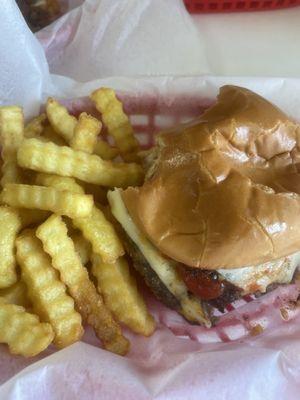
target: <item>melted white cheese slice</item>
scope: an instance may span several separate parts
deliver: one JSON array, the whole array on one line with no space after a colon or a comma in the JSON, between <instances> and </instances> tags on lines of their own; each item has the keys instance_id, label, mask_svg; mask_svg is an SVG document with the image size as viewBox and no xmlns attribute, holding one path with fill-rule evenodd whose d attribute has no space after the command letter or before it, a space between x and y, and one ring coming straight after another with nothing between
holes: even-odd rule
<instances>
[{"instance_id":1,"label":"melted white cheese slice","mask_svg":"<svg viewBox=\"0 0 300 400\"><path fill-rule=\"evenodd\" d=\"M140 251L151 267L156 273L160 279L171 293L177 298L180 303L182 310L182 314L190 321L201 323L207 327L211 327L211 322L207 317L202 307L201 300L188 293L187 287L177 272L175 266L174 262L164 257L150 242L135 224L130 216L124 203L119 189L115 189L114 191L109 191L107 195L113 216L116 218L132 241L136 244Z\"/></svg>"},{"instance_id":2,"label":"melted white cheese slice","mask_svg":"<svg viewBox=\"0 0 300 400\"><path fill-rule=\"evenodd\" d=\"M188 292L186 286L177 273L173 262L163 256L150 242L137 227L130 216L124 203L119 189L108 192L108 198L111 208L113 214L131 239L137 246L149 264L172 294L180 301L183 311L187 319L199 321L207 325L207 322L203 312L193 297L188 296ZM268 286L274 283L282 284L291 282L295 271L300 264L300 252L298 252L280 259L265 263L260 265L250 266L234 269L221 269L217 270L220 275L229 282L243 290L243 294L248 294L256 292L265 292Z\"/></svg>"},{"instance_id":3,"label":"melted white cheese slice","mask_svg":"<svg viewBox=\"0 0 300 400\"><path fill-rule=\"evenodd\" d=\"M236 286L240 287L245 294L253 293L257 291L264 293L269 285L275 283L283 284L286 283L290 283L293 277L295 271L300 264L300 252L298 252L277 260L254 266L249 266L236 269L219 269L218 272L225 279Z\"/></svg>"}]
</instances>

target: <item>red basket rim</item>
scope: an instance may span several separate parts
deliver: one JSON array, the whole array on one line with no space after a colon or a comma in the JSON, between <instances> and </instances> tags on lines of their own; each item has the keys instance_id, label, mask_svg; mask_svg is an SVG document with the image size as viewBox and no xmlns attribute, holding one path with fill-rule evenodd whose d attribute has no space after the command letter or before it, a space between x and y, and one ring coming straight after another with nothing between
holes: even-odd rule
<instances>
[{"instance_id":1,"label":"red basket rim","mask_svg":"<svg viewBox=\"0 0 300 400\"><path fill-rule=\"evenodd\" d=\"M190 13L221 13L236 12L259 11L264 11L277 10L285 8L300 6L300 0L235 0L184 0L185 5L187 9Z\"/></svg>"}]
</instances>

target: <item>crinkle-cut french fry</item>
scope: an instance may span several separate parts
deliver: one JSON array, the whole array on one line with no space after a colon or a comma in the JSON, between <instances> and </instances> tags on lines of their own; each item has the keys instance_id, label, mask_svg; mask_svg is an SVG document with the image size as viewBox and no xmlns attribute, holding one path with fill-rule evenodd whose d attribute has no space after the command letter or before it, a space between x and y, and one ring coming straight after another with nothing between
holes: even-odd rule
<instances>
[{"instance_id":1,"label":"crinkle-cut french fry","mask_svg":"<svg viewBox=\"0 0 300 400\"><path fill-rule=\"evenodd\" d=\"M83 218L72 218L73 225L81 231L86 240L88 240L91 244L95 253L101 255L101 256L105 262L114 262L119 257L124 254L124 250L122 244L117 235L112 224L108 221L106 219L102 211L94 206L90 215L90 216ZM84 193L83 189L73 178L56 176L58 175L39 174L37 177L37 183L43 184L46 186L52 187L58 190L65 190L72 191L75 193Z\"/></svg>"},{"instance_id":2,"label":"crinkle-cut french fry","mask_svg":"<svg viewBox=\"0 0 300 400\"><path fill-rule=\"evenodd\" d=\"M43 173L39 173L36 178L36 184L41 185L49 187L53 187L58 190L67 191L68 191L80 194L84 194L84 189L78 184L74 178L55 175Z\"/></svg>"},{"instance_id":3,"label":"crinkle-cut french fry","mask_svg":"<svg viewBox=\"0 0 300 400\"><path fill-rule=\"evenodd\" d=\"M12 354L21 355L27 357L35 356L47 348L54 338L54 333L50 323L41 323L36 315L26 312L24 308L20 306L6 303L5 299L0 298L0 325L2 329L0 331L0 342L8 345L9 349Z\"/></svg>"},{"instance_id":4,"label":"crinkle-cut french fry","mask_svg":"<svg viewBox=\"0 0 300 400\"><path fill-rule=\"evenodd\" d=\"M106 187L102 187L98 185L91 184L84 182L82 182L83 187L86 194L89 194L93 196L95 202L100 204L105 205L108 203L107 198L107 194L108 188Z\"/></svg>"},{"instance_id":5,"label":"crinkle-cut french fry","mask_svg":"<svg viewBox=\"0 0 300 400\"><path fill-rule=\"evenodd\" d=\"M67 346L79 340L83 333L82 323L80 314L75 310L74 301L66 292L66 287L59 279L57 271L52 267L50 257L44 251L41 243L35 236L33 231L26 231L16 240L17 250L17 257L22 273L22 278L27 285L29 298L31 299L35 312L43 322L50 322L55 334L54 343L57 347L62 348Z\"/></svg>"},{"instance_id":6,"label":"crinkle-cut french fry","mask_svg":"<svg viewBox=\"0 0 300 400\"><path fill-rule=\"evenodd\" d=\"M25 127L24 132L24 136L27 138L35 138L39 137L42 133L43 132L45 123L47 119L47 117L45 113L43 113L38 116L34 118L30 121L28 123Z\"/></svg>"},{"instance_id":7,"label":"crinkle-cut french fry","mask_svg":"<svg viewBox=\"0 0 300 400\"><path fill-rule=\"evenodd\" d=\"M7 303L9 303L21 306L25 308L27 308L31 307L31 304L28 295L26 286L22 279L19 279L15 284L9 287L4 289L0 289L0 297L4 298L5 299Z\"/></svg>"},{"instance_id":8,"label":"crinkle-cut french fry","mask_svg":"<svg viewBox=\"0 0 300 400\"><path fill-rule=\"evenodd\" d=\"M147 336L151 335L155 328L155 321L148 311L144 300L138 291L135 278L130 273L128 264L124 258L119 258L115 263L111 264L104 263L99 256L94 254L92 257L92 274L96 277L98 285L99 291L103 296L106 305L112 312L114 316L119 322L123 323L133 331L140 334Z\"/></svg>"},{"instance_id":9,"label":"crinkle-cut french fry","mask_svg":"<svg viewBox=\"0 0 300 400\"><path fill-rule=\"evenodd\" d=\"M76 178L86 182L107 186L125 187L138 185L142 183L144 175L144 171L140 165L133 163L114 163L110 161L105 161L95 155L91 155L81 151L77 151L65 146L58 146L52 143L43 143L36 139L28 139L24 140L18 151L18 162L21 167L28 168L36 171L56 174L63 176L68 176Z\"/></svg>"},{"instance_id":10,"label":"crinkle-cut french fry","mask_svg":"<svg viewBox=\"0 0 300 400\"><path fill-rule=\"evenodd\" d=\"M44 129L41 136L40 135L39 140L46 142L52 142L57 145L62 146L66 145L67 144L65 140L55 132L55 131L51 125L47 125Z\"/></svg>"},{"instance_id":11,"label":"crinkle-cut french fry","mask_svg":"<svg viewBox=\"0 0 300 400\"><path fill-rule=\"evenodd\" d=\"M23 139L24 127L24 119L23 112L21 108L17 106L2 106L0 109L0 134L2 143L2 146L6 148L3 150L9 150L11 149L15 150L15 148L19 146Z\"/></svg>"},{"instance_id":12,"label":"crinkle-cut french fry","mask_svg":"<svg viewBox=\"0 0 300 400\"><path fill-rule=\"evenodd\" d=\"M21 169L18 166L16 160L11 159L7 160L6 158L3 163L2 170L2 174L1 183L2 187L7 183L16 182L20 182L23 180L22 173Z\"/></svg>"},{"instance_id":13,"label":"crinkle-cut french fry","mask_svg":"<svg viewBox=\"0 0 300 400\"><path fill-rule=\"evenodd\" d=\"M93 207L93 200L92 196L75 193L67 191L61 191L51 187L38 186L34 185L12 184L6 184L1 194L1 199L4 203L14 207L44 210L67 216L71 218L77 218L89 216Z\"/></svg>"},{"instance_id":14,"label":"crinkle-cut french fry","mask_svg":"<svg viewBox=\"0 0 300 400\"><path fill-rule=\"evenodd\" d=\"M19 208L18 211L21 221L21 225L22 229L26 228L33 225L39 224L43 222L49 217L50 213L47 211L35 209L23 209Z\"/></svg>"},{"instance_id":15,"label":"crinkle-cut french fry","mask_svg":"<svg viewBox=\"0 0 300 400\"><path fill-rule=\"evenodd\" d=\"M2 149L1 155L3 160L1 185L10 182L19 182L21 179L21 171L17 164L16 155L18 149L23 139L24 127L24 119L22 109L16 106L4 106L0 108L0 142Z\"/></svg>"},{"instance_id":16,"label":"crinkle-cut french fry","mask_svg":"<svg viewBox=\"0 0 300 400\"><path fill-rule=\"evenodd\" d=\"M104 262L112 263L117 260L120 256L124 255L124 249L122 244L120 240L117 235L113 226L105 217L103 213L100 209L93 207L91 215L85 218L74 218L73 223L82 233L85 238L92 244L93 252L101 256Z\"/></svg>"},{"instance_id":17,"label":"crinkle-cut french fry","mask_svg":"<svg viewBox=\"0 0 300 400\"><path fill-rule=\"evenodd\" d=\"M64 140L68 143L70 142L73 136L75 127L77 123L77 119L74 116L70 115L67 109L53 98L48 98L46 106L46 110L47 116L52 126L56 133L63 137Z\"/></svg>"},{"instance_id":18,"label":"crinkle-cut french fry","mask_svg":"<svg viewBox=\"0 0 300 400\"><path fill-rule=\"evenodd\" d=\"M101 122L87 113L81 113L79 117L78 123L76 125L74 130L74 134L70 142L70 146L74 149L83 151L87 153L92 154L97 140L97 137L101 130L102 126Z\"/></svg>"},{"instance_id":19,"label":"crinkle-cut french fry","mask_svg":"<svg viewBox=\"0 0 300 400\"><path fill-rule=\"evenodd\" d=\"M110 146L108 143L100 139L98 139L94 147L94 154L98 155L99 156L104 160L111 160L115 158L119 155L119 150L115 147Z\"/></svg>"},{"instance_id":20,"label":"crinkle-cut french fry","mask_svg":"<svg viewBox=\"0 0 300 400\"><path fill-rule=\"evenodd\" d=\"M114 262L119 257L124 254L124 250L122 244L117 235L112 224L108 221L106 219L102 211L94 206L90 215L90 216L83 218L74 218L72 221L74 226L80 230L85 238L87 240L91 243L94 252L102 257L105 262ZM73 178L56 176L57 175L39 174L37 177L37 183L43 184L46 186L52 187L58 190L66 190L80 193L84 193L83 189Z\"/></svg>"},{"instance_id":21,"label":"crinkle-cut french fry","mask_svg":"<svg viewBox=\"0 0 300 400\"><path fill-rule=\"evenodd\" d=\"M113 318L110 312L105 306L101 297L92 283L89 278L87 270L83 266L78 255L75 250L72 240L68 237L66 226L60 216L53 215L36 230L37 237L42 241L44 249L51 257L53 266L60 272L61 280L65 283L79 310L84 320L93 327L98 337L102 342L105 348L109 350L122 355L127 353L129 346L129 342L124 338L118 325Z\"/></svg>"},{"instance_id":22,"label":"crinkle-cut french fry","mask_svg":"<svg viewBox=\"0 0 300 400\"><path fill-rule=\"evenodd\" d=\"M70 235L72 240L74 244L75 250L79 256L83 265L87 264L89 262L92 251L91 244L83 237L81 233L74 233Z\"/></svg>"},{"instance_id":23,"label":"crinkle-cut french fry","mask_svg":"<svg viewBox=\"0 0 300 400\"><path fill-rule=\"evenodd\" d=\"M21 227L21 221L17 210L4 206L0 206L0 255L1 253L0 262L0 288L5 288L10 286L14 284L17 280L16 268L15 249L15 240L19 231Z\"/></svg>"},{"instance_id":24,"label":"crinkle-cut french fry","mask_svg":"<svg viewBox=\"0 0 300 400\"><path fill-rule=\"evenodd\" d=\"M96 108L102 115L102 119L107 128L110 135L114 137L117 146L120 150L124 159L126 160L126 154L135 153L139 150L139 144L134 135L133 129L128 117L124 112L122 104L117 98L114 90L107 88L100 88L92 93L90 97L95 104Z\"/></svg>"}]
</instances>

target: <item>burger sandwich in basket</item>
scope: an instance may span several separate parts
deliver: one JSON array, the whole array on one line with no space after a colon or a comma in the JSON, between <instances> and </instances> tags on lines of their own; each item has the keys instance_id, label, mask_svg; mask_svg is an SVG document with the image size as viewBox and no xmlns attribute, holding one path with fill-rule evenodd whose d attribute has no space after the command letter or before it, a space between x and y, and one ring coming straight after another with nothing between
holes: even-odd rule
<instances>
[{"instance_id":1,"label":"burger sandwich in basket","mask_svg":"<svg viewBox=\"0 0 300 400\"><path fill-rule=\"evenodd\" d=\"M246 89L233 86L223 86L220 91L217 102L200 117L192 122L158 134L155 147L145 153L146 178L142 186L110 191L108 197L113 214L121 226L127 249L133 260L134 265L158 299L181 314L189 321L210 327L214 323L213 310L223 311L226 305L245 295L259 295L294 280L300 259L300 178L299 171L300 149L300 126L267 100Z\"/></svg>"}]
</instances>

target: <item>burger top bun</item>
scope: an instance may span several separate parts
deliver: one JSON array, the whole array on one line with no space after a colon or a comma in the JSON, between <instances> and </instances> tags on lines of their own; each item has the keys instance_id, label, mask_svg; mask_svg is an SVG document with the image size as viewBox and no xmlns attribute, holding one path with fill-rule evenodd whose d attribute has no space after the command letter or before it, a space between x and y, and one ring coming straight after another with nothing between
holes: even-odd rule
<instances>
[{"instance_id":1,"label":"burger top bun","mask_svg":"<svg viewBox=\"0 0 300 400\"><path fill-rule=\"evenodd\" d=\"M204 113L198 120L159 135L156 147L153 151L155 158L149 170L144 185L138 188L129 188L122 193L125 205L136 223L154 245L164 254L177 261L189 266L206 269L233 268L259 264L279 258L300 250L300 127L276 107L258 95L244 88L232 86L225 86L220 89L217 103Z\"/></svg>"}]
</instances>

